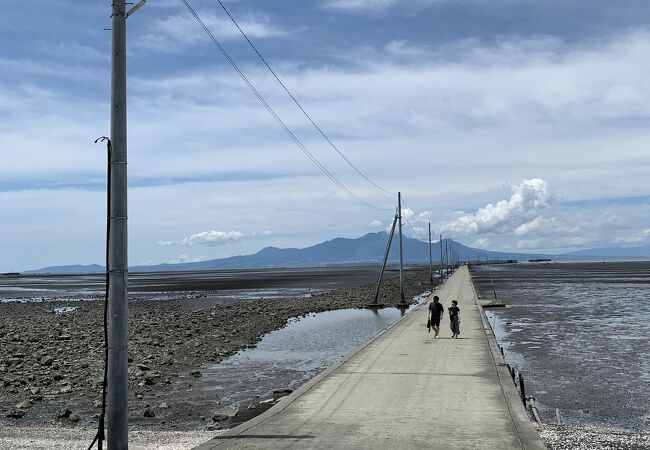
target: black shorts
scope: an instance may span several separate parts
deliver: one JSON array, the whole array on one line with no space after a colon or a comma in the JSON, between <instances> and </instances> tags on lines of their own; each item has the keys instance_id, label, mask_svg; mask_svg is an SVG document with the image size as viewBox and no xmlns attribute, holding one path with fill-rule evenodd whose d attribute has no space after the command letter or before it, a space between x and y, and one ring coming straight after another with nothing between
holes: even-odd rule
<instances>
[{"instance_id":1,"label":"black shorts","mask_svg":"<svg viewBox=\"0 0 650 450\"><path fill-rule=\"evenodd\" d=\"M436 318L434 318L436 317L432 318L430 322L432 327L436 326L436 327L440 325L440 317Z\"/></svg>"}]
</instances>

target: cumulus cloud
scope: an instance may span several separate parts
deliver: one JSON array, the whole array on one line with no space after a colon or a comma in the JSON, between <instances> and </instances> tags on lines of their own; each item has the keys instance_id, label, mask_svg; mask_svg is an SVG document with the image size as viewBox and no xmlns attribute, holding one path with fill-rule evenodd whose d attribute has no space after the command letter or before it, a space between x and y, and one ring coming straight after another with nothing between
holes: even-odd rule
<instances>
[{"instance_id":1,"label":"cumulus cloud","mask_svg":"<svg viewBox=\"0 0 650 450\"><path fill-rule=\"evenodd\" d=\"M244 234L238 231L228 231L228 232L212 230L213 231L206 231L194 234L184 238L179 241L158 241L158 244L162 246L181 245L189 246L193 245L216 246L229 242L238 240L244 236Z\"/></svg>"},{"instance_id":2,"label":"cumulus cloud","mask_svg":"<svg viewBox=\"0 0 650 450\"><path fill-rule=\"evenodd\" d=\"M203 257L197 257L184 254L181 254L177 257L167 262L170 264L176 264L181 263L196 262L201 261L206 259Z\"/></svg>"},{"instance_id":3,"label":"cumulus cloud","mask_svg":"<svg viewBox=\"0 0 650 450\"><path fill-rule=\"evenodd\" d=\"M383 225L383 223L381 221L377 220L373 220L369 225L370 227L375 228L382 227Z\"/></svg>"},{"instance_id":4,"label":"cumulus cloud","mask_svg":"<svg viewBox=\"0 0 650 450\"><path fill-rule=\"evenodd\" d=\"M538 224L539 216L542 211L550 207L554 199L553 191L547 182L539 178L523 179L521 184L514 186L512 196L507 200L502 200L494 204L490 203L473 213L462 212L456 213L457 217L443 226L443 233L467 235L474 234L503 234L520 230L520 235L525 232L526 227L533 228Z\"/></svg>"}]
</instances>

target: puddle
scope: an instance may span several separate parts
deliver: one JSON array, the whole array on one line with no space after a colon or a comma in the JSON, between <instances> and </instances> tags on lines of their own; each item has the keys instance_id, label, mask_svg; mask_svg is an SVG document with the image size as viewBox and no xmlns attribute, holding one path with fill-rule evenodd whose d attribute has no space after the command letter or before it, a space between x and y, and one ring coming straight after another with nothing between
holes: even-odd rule
<instances>
[{"instance_id":1,"label":"puddle","mask_svg":"<svg viewBox=\"0 0 650 450\"><path fill-rule=\"evenodd\" d=\"M257 395L264 396L270 394L273 390L286 388L295 389L392 324L402 316L412 310L413 306L405 312L395 308L371 309L348 309L331 311L310 315L304 318L290 320L285 328L266 334L255 348L241 351L221 363L212 365L203 371L202 388L214 395L225 406L233 404L237 406ZM425 301L429 294L428 292L414 298L416 304Z\"/></svg>"}]
</instances>

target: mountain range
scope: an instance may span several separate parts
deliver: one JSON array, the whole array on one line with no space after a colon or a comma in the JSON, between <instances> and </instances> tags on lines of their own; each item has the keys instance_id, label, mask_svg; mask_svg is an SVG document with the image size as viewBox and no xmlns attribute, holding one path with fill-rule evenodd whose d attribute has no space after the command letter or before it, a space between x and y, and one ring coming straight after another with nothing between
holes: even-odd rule
<instances>
[{"instance_id":1,"label":"mountain range","mask_svg":"<svg viewBox=\"0 0 650 450\"><path fill-rule=\"evenodd\" d=\"M130 267L129 271L140 272L178 270L205 270L223 268L271 267L366 263L382 263L388 237L386 232L367 233L359 238L337 238L304 248L285 248L267 247L252 255L245 255L195 262ZM650 247L610 248L586 250L557 255L497 252L468 247L449 238L432 244L432 256L434 264L440 260L441 251L456 255L462 261L515 259L520 261L535 258L572 259L587 257L627 256L636 257L650 256ZM405 263L427 263L429 259L429 243L413 238L403 237L403 254ZM104 272L103 265L85 265L53 266L25 272L26 273L83 273ZM399 262L398 238L394 237L389 258L389 262Z\"/></svg>"}]
</instances>

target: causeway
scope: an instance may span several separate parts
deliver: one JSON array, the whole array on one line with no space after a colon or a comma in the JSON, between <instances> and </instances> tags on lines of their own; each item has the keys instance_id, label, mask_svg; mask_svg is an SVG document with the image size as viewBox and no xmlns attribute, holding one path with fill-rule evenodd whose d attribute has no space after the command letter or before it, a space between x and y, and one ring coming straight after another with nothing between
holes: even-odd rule
<instances>
[{"instance_id":1,"label":"causeway","mask_svg":"<svg viewBox=\"0 0 650 450\"><path fill-rule=\"evenodd\" d=\"M286 448L309 449L339 448L368 449L512 449L541 450L545 448L528 417L503 360L489 325L478 302L468 268L463 266L432 294L438 295L445 309L456 299L461 310L461 338L451 339L448 314L443 318L439 339L427 332L427 303L416 307L393 325L285 398L265 413L199 446L198 450L240 448L255 449L275 449Z\"/></svg>"}]
</instances>

